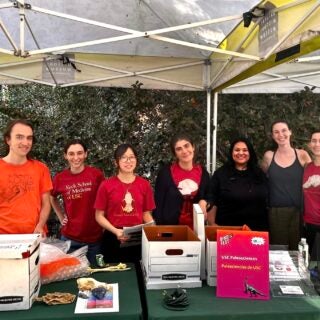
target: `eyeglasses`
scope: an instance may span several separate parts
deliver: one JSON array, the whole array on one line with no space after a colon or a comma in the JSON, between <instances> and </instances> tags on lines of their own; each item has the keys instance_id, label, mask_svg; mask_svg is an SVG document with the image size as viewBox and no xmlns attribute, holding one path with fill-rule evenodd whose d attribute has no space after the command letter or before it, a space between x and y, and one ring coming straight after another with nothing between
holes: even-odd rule
<instances>
[{"instance_id":1,"label":"eyeglasses","mask_svg":"<svg viewBox=\"0 0 320 320\"><path fill-rule=\"evenodd\" d=\"M123 157L120 157L120 161L125 162L129 162L127 161L132 162L136 160L136 157L134 156L127 156L129 157L125 156L121 156Z\"/></svg>"}]
</instances>

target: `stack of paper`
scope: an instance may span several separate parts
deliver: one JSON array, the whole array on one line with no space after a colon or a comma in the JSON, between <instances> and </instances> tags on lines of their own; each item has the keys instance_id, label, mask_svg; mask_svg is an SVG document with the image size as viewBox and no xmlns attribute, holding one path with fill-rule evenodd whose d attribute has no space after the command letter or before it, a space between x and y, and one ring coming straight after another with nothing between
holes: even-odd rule
<instances>
[{"instance_id":1,"label":"stack of paper","mask_svg":"<svg viewBox=\"0 0 320 320\"><path fill-rule=\"evenodd\" d=\"M282 280L296 280L301 278L297 268L294 263L288 251L274 250L276 251L270 251L269 254L269 271L270 281L275 280L273 281Z\"/></svg>"}]
</instances>

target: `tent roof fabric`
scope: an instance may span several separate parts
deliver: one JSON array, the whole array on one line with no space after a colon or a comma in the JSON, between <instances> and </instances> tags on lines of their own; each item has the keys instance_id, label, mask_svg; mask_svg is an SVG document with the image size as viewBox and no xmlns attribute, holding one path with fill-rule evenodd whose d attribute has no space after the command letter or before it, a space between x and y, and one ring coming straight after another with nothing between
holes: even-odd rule
<instances>
[{"instance_id":1,"label":"tent roof fabric","mask_svg":"<svg viewBox=\"0 0 320 320\"><path fill-rule=\"evenodd\" d=\"M318 21L320 2L315 0L298 0L294 1L272 0L258 2L254 0L217 0L213 1L199 0L128 0L124 1L28 0L9 1L0 0L0 83L9 84L33 82L62 87L78 85L129 87L137 81L143 83L143 88L182 90L213 90L220 91L239 82L284 62L291 60L320 48L320 25ZM243 12L252 17L248 27L244 27ZM260 77L269 77L266 73Z\"/></svg>"}]
</instances>

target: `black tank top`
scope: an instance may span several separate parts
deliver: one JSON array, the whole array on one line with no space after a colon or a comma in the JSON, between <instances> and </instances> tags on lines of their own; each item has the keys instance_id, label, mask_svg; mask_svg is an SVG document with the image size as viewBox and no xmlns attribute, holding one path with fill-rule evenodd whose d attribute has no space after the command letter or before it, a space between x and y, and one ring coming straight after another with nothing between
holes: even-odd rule
<instances>
[{"instance_id":1,"label":"black tank top","mask_svg":"<svg viewBox=\"0 0 320 320\"><path fill-rule=\"evenodd\" d=\"M268 170L269 182L270 207L295 207L300 209L302 206L302 190L303 168L300 163L297 154L296 150L294 148L295 156L295 160L292 165L284 168L280 166L275 162L274 157L276 152L274 152L271 163Z\"/></svg>"}]
</instances>

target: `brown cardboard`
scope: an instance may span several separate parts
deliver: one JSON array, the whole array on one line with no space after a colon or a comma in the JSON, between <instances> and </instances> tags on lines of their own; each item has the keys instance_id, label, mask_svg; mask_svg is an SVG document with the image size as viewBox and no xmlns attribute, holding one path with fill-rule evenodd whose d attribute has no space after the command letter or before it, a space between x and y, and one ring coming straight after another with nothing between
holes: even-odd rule
<instances>
[{"instance_id":1,"label":"brown cardboard","mask_svg":"<svg viewBox=\"0 0 320 320\"><path fill-rule=\"evenodd\" d=\"M217 230L221 229L226 230L234 230L251 231L251 229L246 225L242 225L244 226L206 226L205 228L206 242L206 266L207 284L210 286L216 286L216 269L217 249L217 244L216 240L217 236Z\"/></svg>"}]
</instances>

